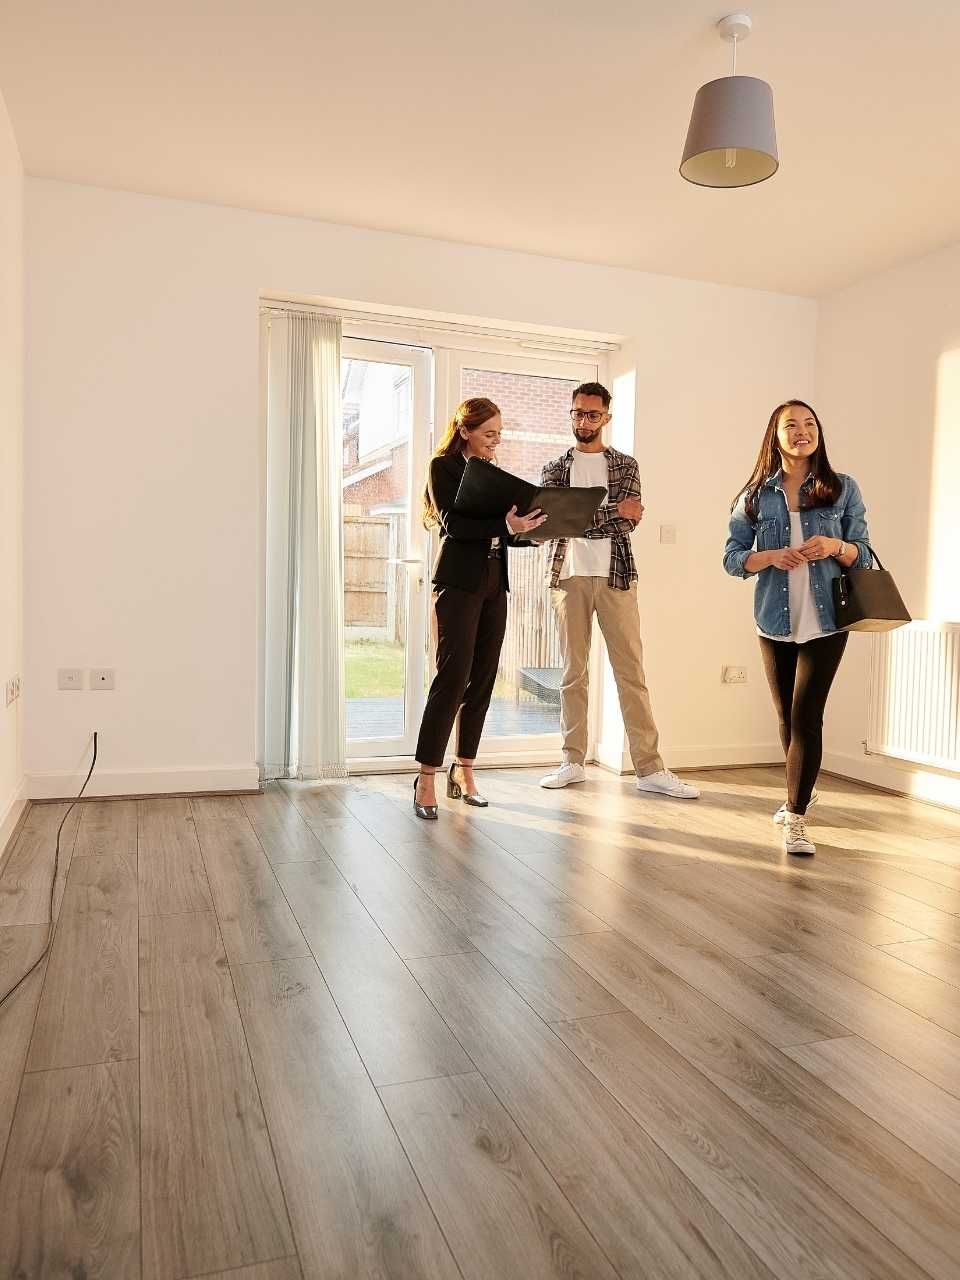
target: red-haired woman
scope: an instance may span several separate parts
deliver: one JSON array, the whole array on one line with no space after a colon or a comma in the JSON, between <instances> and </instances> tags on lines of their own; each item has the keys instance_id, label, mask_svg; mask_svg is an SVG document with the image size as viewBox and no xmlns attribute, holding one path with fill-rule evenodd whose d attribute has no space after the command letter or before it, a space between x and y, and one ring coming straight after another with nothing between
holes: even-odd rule
<instances>
[{"instance_id":1,"label":"red-haired woman","mask_svg":"<svg viewBox=\"0 0 960 1280\"><path fill-rule=\"evenodd\" d=\"M477 457L494 465L503 427L499 408L487 398L471 398L460 404L431 460L424 495L424 525L439 529L440 543L432 574L437 671L427 698L415 756L421 768L414 785L414 809L420 819L438 818L434 776L442 765L453 724L459 711L456 760L448 772L447 795L481 808L487 803L477 792L472 770L494 685L506 626L508 577L508 547L518 545L546 519L537 511L518 517L515 507L503 518L485 520L464 517L452 509L468 457Z\"/></svg>"}]
</instances>

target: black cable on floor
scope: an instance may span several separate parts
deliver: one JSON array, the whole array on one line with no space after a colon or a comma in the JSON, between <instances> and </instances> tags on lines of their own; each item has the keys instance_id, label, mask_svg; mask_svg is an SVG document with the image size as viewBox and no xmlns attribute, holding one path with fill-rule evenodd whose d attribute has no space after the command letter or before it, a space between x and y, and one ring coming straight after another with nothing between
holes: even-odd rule
<instances>
[{"instance_id":1,"label":"black cable on floor","mask_svg":"<svg viewBox=\"0 0 960 1280\"><path fill-rule=\"evenodd\" d=\"M44 946L38 957L16 982L0 999L0 1009L40 964L49 951L52 943L56 925L54 914L55 888L59 873L60 855L60 841L63 828L69 815L84 793L92 775L97 761L98 747L98 733L94 730L93 739L93 758L86 778L77 796L68 807L62 819L57 832L54 869L50 890L48 935Z\"/></svg>"}]
</instances>

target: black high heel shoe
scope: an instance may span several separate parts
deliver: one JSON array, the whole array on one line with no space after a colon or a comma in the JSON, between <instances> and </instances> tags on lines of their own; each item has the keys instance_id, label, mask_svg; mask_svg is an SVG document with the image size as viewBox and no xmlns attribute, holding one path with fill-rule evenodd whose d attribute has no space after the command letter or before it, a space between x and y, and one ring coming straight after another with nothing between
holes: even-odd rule
<instances>
[{"instance_id":1,"label":"black high heel shoe","mask_svg":"<svg viewBox=\"0 0 960 1280\"><path fill-rule=\"evenodd\" d=\"M438 820L438 807L436 804L432 805L423 805L418 802L417 797L417 787L420 775L418 774L414 781L414 798L413 803L414 811L417 817L426 820Z\"/></svg>"},{"instance_id":2,"label":"black high heel shoe","mask_svg":"<svg viewBox=\"0 0 960 1280\"><path fill-rule=\"evenodd\" d=\"M454 780L454 770L460 766L455 761L448 770L446 794L448 799L460 799L469 806L482 808L487 807L489 802L478 794L470 795L464 792L462 785Z\"/></svg>"}]
</instances>

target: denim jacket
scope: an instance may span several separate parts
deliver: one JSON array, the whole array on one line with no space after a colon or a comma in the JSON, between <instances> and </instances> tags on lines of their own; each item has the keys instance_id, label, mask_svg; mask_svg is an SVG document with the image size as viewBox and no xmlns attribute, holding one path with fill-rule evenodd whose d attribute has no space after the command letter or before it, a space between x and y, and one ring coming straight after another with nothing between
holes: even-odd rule
<instances>
[{"instance_id":1,"label":"denim jacket","mask_svg":"<svg viewBox=\"0 0 960 1280\"><path fill-rule=\"evenodd\" d=\"M782 482L782 470L763 483L758 493L756 522L751 520L745 510L745 495L741 495L732 513L723 561L727 573L739 578L757 577L754 599L754 615L759 631L771 636L788 637L791 631L788 583L788 571L770 567L755 574L744 569L745 562L753 552L784 548L790 546L790 516ZM839 475L843 488L835 505L800 511L804 539L820 535L858 545L858 557L852 568L869 568L872 563L863 499L856 481L849 476ZM810 562L808 570L822 629L825 634L836 630L832 582L841 572L841 566L834 558ZM813 478L808 477L801 489L801 505ZM804 572L802 567L793 572Z\"/></svg>"}]
</instances>

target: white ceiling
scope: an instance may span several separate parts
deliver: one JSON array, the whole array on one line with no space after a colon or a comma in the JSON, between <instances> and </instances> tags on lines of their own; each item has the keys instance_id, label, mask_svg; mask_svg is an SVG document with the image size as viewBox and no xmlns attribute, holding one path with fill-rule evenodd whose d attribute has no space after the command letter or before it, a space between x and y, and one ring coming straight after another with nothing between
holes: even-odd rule
<instances>
[{"instance_id":1,"label":"white ceiling","mask_svg":"<svg viewBox=\"0 0 960 1280\"><path fill-rule=\"evenodd\" d=\"M780 174L759 187L725 192L693 188L676 173L692 100L698 84L727 72L728 52L711 30L726 8L709 0L487 0L270 0L0 0L0 84L30 174L794 293L816 294L959 239L960 4L955 0L754 0L754 36L741 48L739 69L773 84L781 159Z\"/></svg>"}]
</instances>

